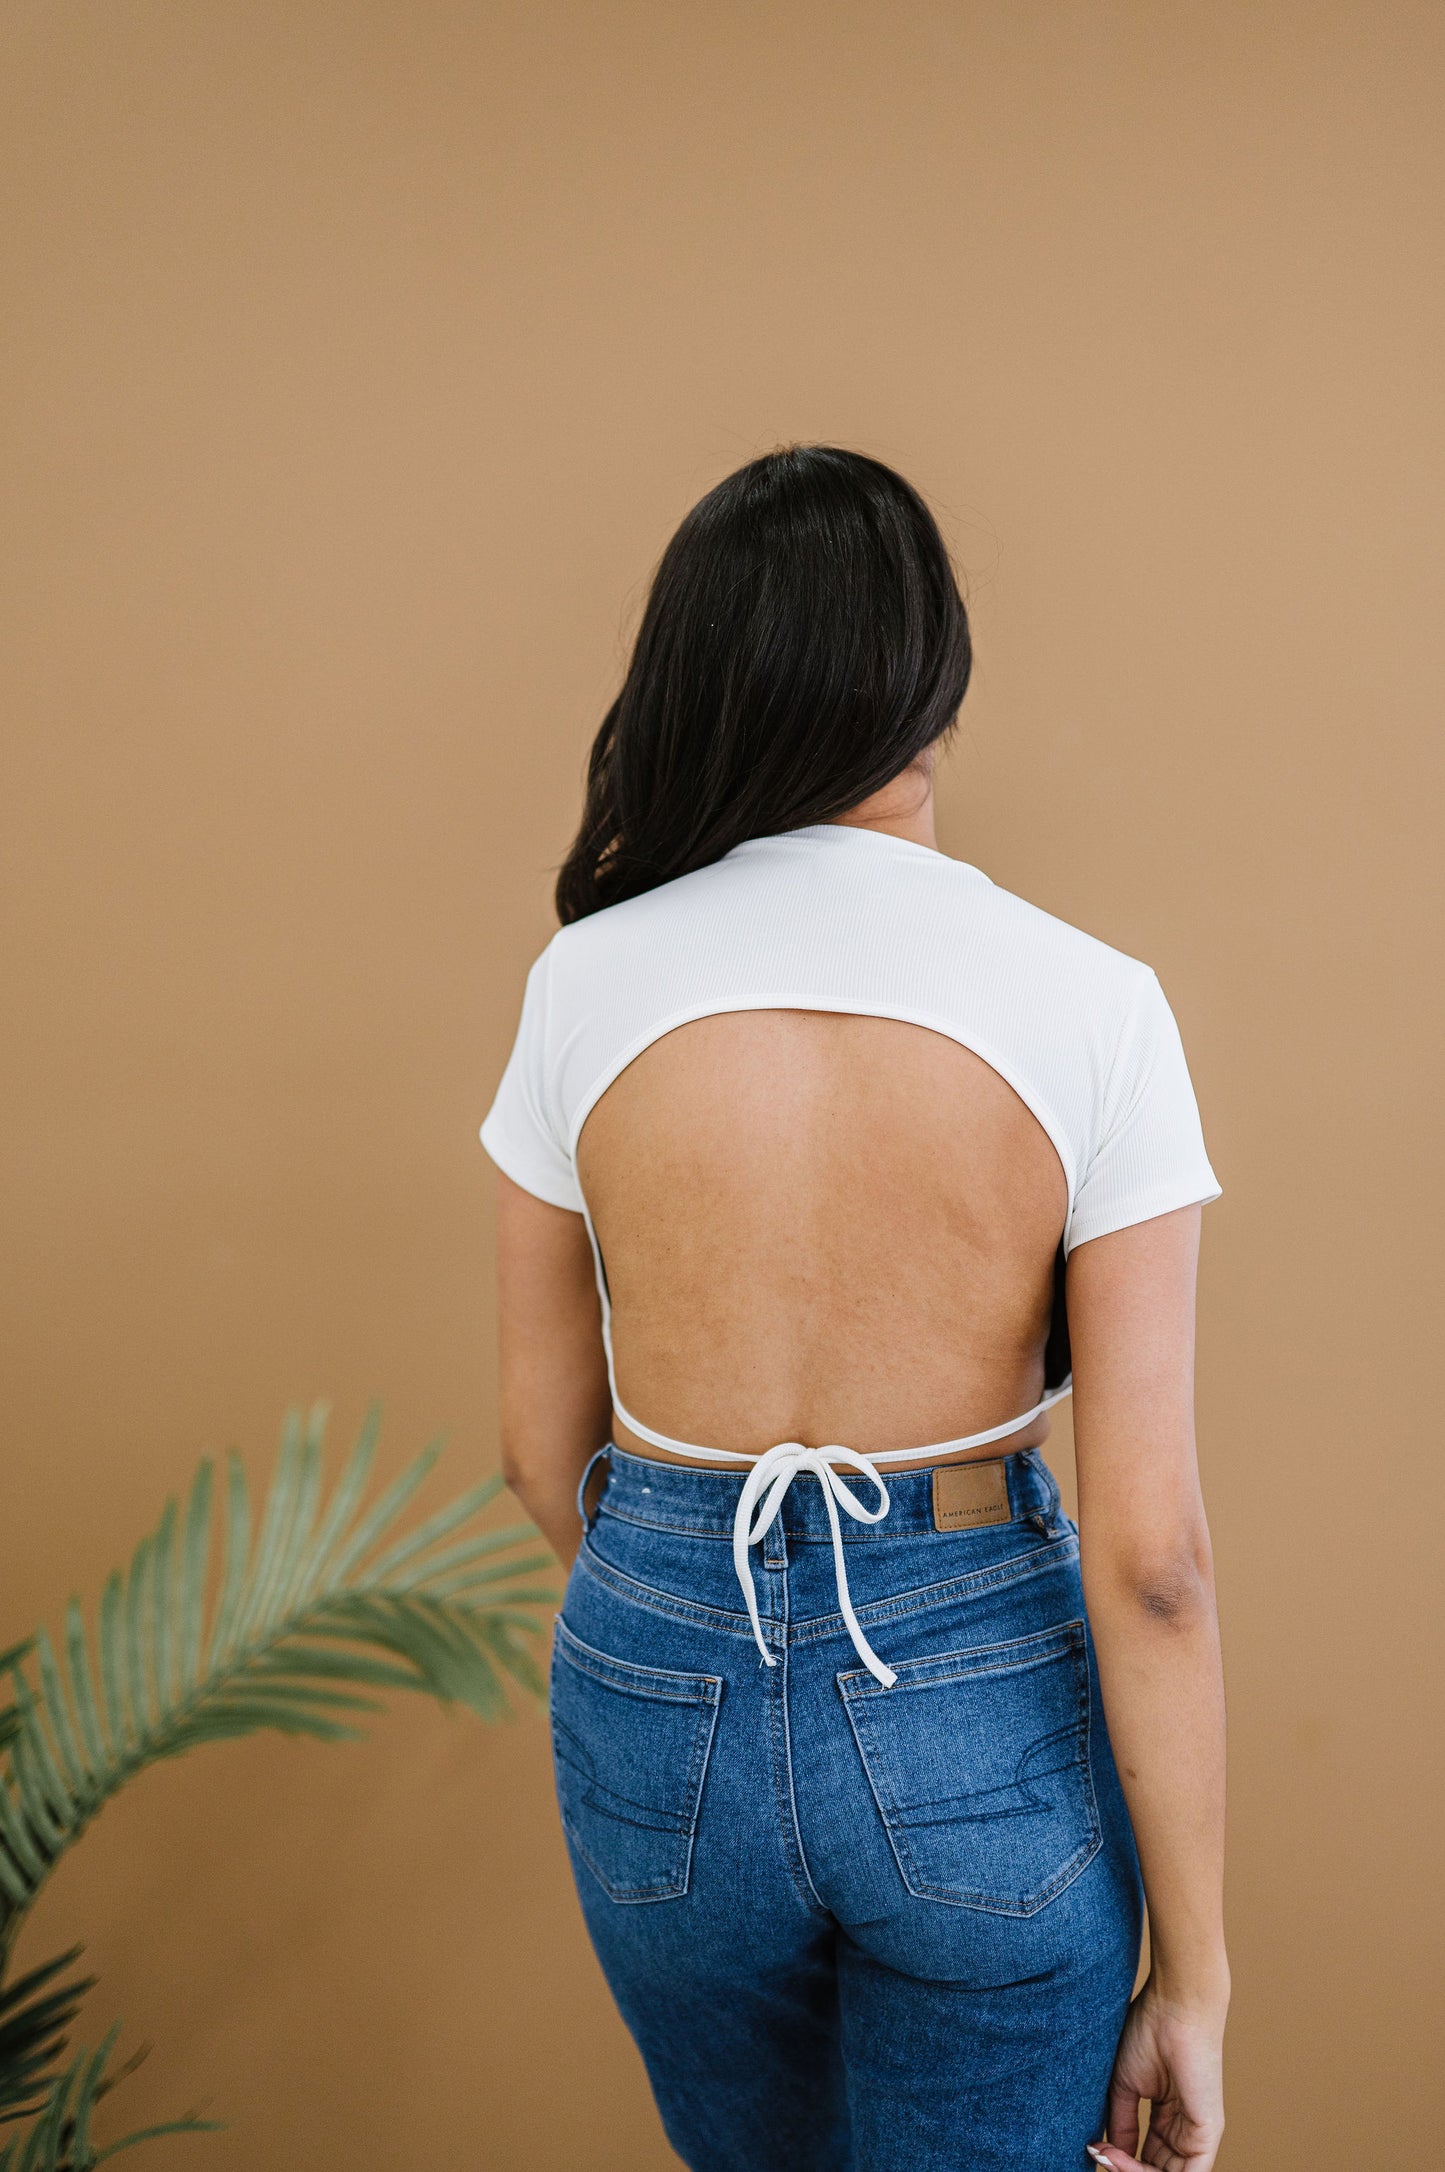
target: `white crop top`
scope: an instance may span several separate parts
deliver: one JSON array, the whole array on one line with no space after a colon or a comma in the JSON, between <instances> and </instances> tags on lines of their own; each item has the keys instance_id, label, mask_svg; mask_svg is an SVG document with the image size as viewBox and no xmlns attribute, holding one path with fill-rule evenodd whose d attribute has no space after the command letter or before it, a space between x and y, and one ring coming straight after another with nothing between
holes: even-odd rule
<instances>
[{"instance_id":1,"label":"white crop top","mask_svg":"<svg viewBox=\"0 0 1445 2172\"><path fill-rule=\"evenodd\" d=\"M1177 1027L1151 969L999 888L973 866L886 832L825 823L742 843L717 862L560 929L529 971L518 1036L480 1136L489 1155L516 1183L552 1204L587 1214L574 1156L584 1120L600 1096L635 1057L674 1027L706 1015L760 1008L797 1008L887 1016L934 1029L976 1053L1015 1089L1055 1145L1068 1186L1064 1249L1183 1205L1219 1196Z\"/></svg>"},{"instance_id":2,"label":"white crop top","mask_svg":"<svg viewBox=\"0 0 1445 2172\"><path fill-rule=\"evenodd\" d=\"M868 1475L888 1504L875 1461L924 1460L1008 1436L1067 1391L1067 1379L1032 1410L988 1433L869 1458L841 1446L818 1451L784 1442L757 1459L672 1440L634 1419L616 1397L606 1273L576 1168L576 1145L588 1112L628 1064L671 1029L704 1016L753 1009L806 1009L889 1017L936 1030L981 1057L1016 1091L1053 1143L1066 1179L1068 1205L1061 1250L1218 1194L1176 1023L1152 970L993 884L978 868L889 833L827 822L741 843L719 861L561 928L529 971L517 1038L480 1136L492 1160L523 1189L584 1217L596 1267L608 1368L618 1415L642 1438L682 1454L734 1465L752 1462L734 1543L755 1634L766 1659L746 1551L770 1523L794 1474L813 1470L828 1500L843 1610L856 1645L880 1680L892 1680L852 1620L834 1500L859 1519L875 1520L830 1468L840 1460ZM745 1522L768 1479L775 1480L754 1531Z\"/></svg>"}]
</instances>

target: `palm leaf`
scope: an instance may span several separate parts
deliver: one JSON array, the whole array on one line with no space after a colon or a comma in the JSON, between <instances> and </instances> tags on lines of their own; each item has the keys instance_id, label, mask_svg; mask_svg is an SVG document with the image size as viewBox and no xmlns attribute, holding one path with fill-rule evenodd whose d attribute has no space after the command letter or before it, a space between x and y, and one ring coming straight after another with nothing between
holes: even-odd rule
<instances>
[{"instance_id":1,"label":"palm leaf","mask_svg":"<svg viewBox=\"0 0 1445 2172\"><path fill-rule=\"evenodd\" d=\"M0 1752L19 1734L21 1722L18 1708L13 1705L0 1705ZM0 1676L4 1676L29 1653L32 1647L32 1640L27 1639L0 1652Z\"/></svg>"},{"instance_id":2,"label":"palm leaf","mask_svg":"<svg viewBox=\"0 0 1445 2172\"><path fill-rule=\"evenodd\" d=\"M249 1496L244 1468L233 1449L228 1455L225 1551L222 1591L216 1614L209 1651L208 1668L212 1673L229 1654L244 1593L250 1536Z\"/></svg>"},{"instance_id":3,"label":"palm leaf","mask_svg":"<svg viewBox=\"0 0 1445 2172\"><path fill-rule=\"evenodd\" d=\"M87 1758L92 1765L108 1756L108 1747L103 1737L91 1670L83 1617L78 1601L72 1599L68 1606L66 1620L66 1654L70 1694L77 1716Z\"/></svg>"},{"instance_id":4,"label":"palm leaf","mask_svg":"<svg viewBox=\"0 0 1445 2172\"><path fill-rule=\"evenodd\" d=\"M119 2031L118 2024L95 2051L80 2051L61 2072L50 2077L44 2102L28 2132L0 2149L0 2172L90 2172L105 2160L144 2141L171 2134L221 2131L217 2123L190 2116L140 2129L98 2148L90 2132L97 2104L112 2085L113 2077L107 2071Z\"/></svg>"},{"instance_id":5,"label":"palm leaf","mask_svg":"<svg viewBox=\"0 0 1445 2172\"><path fill-rule=\"evenodd\" d=\"M209 1459L203 1460L197 1471L187 1508L181 1558L180 1608L180 1653L182 1693L189 1694L195 1689L199 1675L209 1541L213 1468Z\"/></svg>"},{"instance_id":6,"label":"palm leaf","mask_svg":"<svg viewBox=\"0 0 1445 2172\"><path fill-rule=\"evenodd\" d=\"M126 1584L124 1612L125 1649L131 1732L135 1740L143 1739L150 1724L151 1710L147 1679L147 1650L144 1615L149 1583L149 1563L152 1541L148 1536L140 1542L133 1555Z\"/></svg>"},{"instance_id":7,"label":"palm leaf","mask_svg":"<svg viewBox=\"0 0 1445 2172\"><path fill-rule=\"evenodd\" d=\"M143 2142L170 2135L224 2131L223 2123L190 2117L157 2124L132 2132L95 2153L84 2171ZM66 2172L66 2168L61 2167L58 2172Z\"/></svg>"},{"instance_id":8,"label":"palm leaf","mask_svg":"<svg viewBox=\"0 0 1445 2172\"><path fill-rule=\"evenodd\" d=\"M23 1672L17 1667L12 1674L22 1725L9 1754L21 1800L42 1844L57 1845L62 1837L66 1820L71 1816L75 1807L63 1781L41 1715L41 1709Z\"/></svg>"},{"instance_id":9,"label":"palm leaf","mask_svg":"<svg viewBox=\"0 0 1445 2172\"><path fill-rule=\"evenodd\" d=\"M38 1850L27 1820L12 1796L8 1779L0 1777L0 1879L12 1904L23 1907L26 1903L27 1893L23 1872L37 1878L44 1876L46 1860Z\"/></svg>"},{"instance_id":10,"label":"palm leaf","mask_svg":"<svg viewBox=\"0 0 1445 2172\"><path fill-rule=\"evenodd\" d=\"M438 1441L429 1445L380 1498L352 1532L345 1534L333 1559L325 1566L324 1587L331 1590L343 1583L399 1515L426 1478L441 1453L442 1443Z\"/></svg>"},{"instance_id":11,"label":"palm leaf","mask_svg":"<svg viewBox=\"0 0 1445 2172\"><path fill-rule=\"evenodd\" d=\"M239 1642L245 1639L250 1630L265 1631L296 1497L301 1436L299 1413L292 1411L285 1421L280 1455L265 1506L255 1560L235 1631Z\"/></svg>"},{"instance_id":12,"label":"palm leaf","mask_svg":"<svg viewBox=\"0 0 1445 2172\"><path fill-rule=\"evenodd\" d=\"M333 1553L349 1527L363 1497L374 1459L380 1428L380 1410L374 1404L366 1414L356 1441L335 1488L310 1553L302 1588L307 1595L318 1586Z\"/></svg>"},{"instance_id":13,"label":"palm leaf","mask_svg":"<svg viewBox=\"0 0 1445 2172\"><path fill-rule=\"evenodd\" d=\"M65 2030L78 2011L83 1996L93 1985L95 1978L72 1979L57 1985L55 1979L74 1964L82 1949L77 1946L35 1968L0 1991L0 2122L27 2114L48 2088L47 2075L66 2043Z\"/></svg>"},{"instance_id":14,"label":"palm leaf","mask_svg":"<svg viewBox=\"0 0 1445 2172\"><path fill-rule=\"evenodd\" d=\"M181 1509L169 1501L157 1527L104 1587L92 1642L78 1601L67 1608L62 1658L46 1633L0 1657L15 1685L0 1751L0 1925L27 1909L52 1866L114 1793L144 1767L212 1742L267 1730L329 1742L352 1738L356 1719L377 1709L375 1691L420 1690L493 1721L512 1710L511 1695L539 1698L544 1687L529 1645L554 1594L531 1580L546 1563L531 1525L470 1529L501 1489L489 1478L400 1535L395 1528L441 1452L433 1443L368 1506L364 1497L377 1442L378 1416L371 1410L328 1497L323 1481L325 1409L318 1405L306 1419L290 1414L254 1541L246 1474L232 1453L223 1490L203 1461Z\"/></svg>"},{"instance_id":15,"label":"palm leaf","mask_svg":"<svg viewBox=\"0 0 1445 2172\"><path fill-rule=\"evenodd\" d=\"M322 1455L327 1407L321 1404L314 1406L299 1449L294 1507L280 1553L272 1610L278 1615L286 1612L293 1604L305 1579L308 1549L320 1501L322 1484Z\"/></svg>"},{"instance_id":16,"label":"palm leaf","mask_svg":"<svg viewBox=\"0 0 1445 2172\"><path fill-rule=\"evenodd\" d=\"M501 1479L494 1477L483 1482L437 1513L406 1537L396 1542L371 1562L371 1574L378 1577L392 1577L398 1568L426 1551L490 1503L501 1489Z\"/></svg>"},{"instance_id":17,"label":"palm leaf","mask_svg":"<svg viewBox=\"0 0 1445 2172\"><path fill-rule=\"evenodd\" d=\"M150 1651L152 1684L158 1709L165 1710L174 1696L173 1661L174 1626L173 1611L174 1556L177 1514L174 1499L166 1502L160 1525L154 1537L150 1558Z\"/></svg>"},{"instance_id":18,"label":"palm leaf","mask_svg":"<svg viewBox=\"0 0 1445 2172\"><path fill-rule=\"evenodd\" d=\"M112 1572L101 1595L99 1641L106 1727L112 1744L117 1750L124 1746L127 1735L126 1710L123 1665L123 1591L119 1572Z\"/></svg>"}]
</instances>

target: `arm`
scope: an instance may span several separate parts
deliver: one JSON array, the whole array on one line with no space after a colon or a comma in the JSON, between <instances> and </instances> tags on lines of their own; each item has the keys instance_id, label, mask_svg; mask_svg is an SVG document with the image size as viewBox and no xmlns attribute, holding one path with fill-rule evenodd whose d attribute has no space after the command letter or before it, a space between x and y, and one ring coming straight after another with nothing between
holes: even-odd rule
<instances>
[{"instance_id":1,"label":"arm","mask_svg":"<svg viewBox=\"0 0 1445 2172\"><path fill-rule=\"evenodd\" d=\"M611 1406L592 1256L582 1216L539 1199L498 1172L497 1213L500 1435L503 1474L565 1566L570 1566L581 1538L575 1495L588 1459L610 1436Z\"/></svg>"},{"instance_id":2,"label":"arm","mask_svg":"<svg viewBox=\"0 0 1445 2172\"><path fill-rule=\"evenodd\" d=\"M1110 2097L1110 2147L1098 2159L1117 2168L1135 2167L1141 2097L1153 2105L1142 2163L1176 2172L1211 2172L1222 2131L1221 2050L1229 1983L1222 1924L1224 1785L1223 1689L1209 1538L1197 1473L1193 1424L1194 1299L1201 1210L1192 1206L1082 1244L1070 1257L1067 1289L1075 1375L1074 1411L1082 1571L1111 1741L1135 1831L1149 1909L1151 1969L1123 2032Z\"/></svg>"}]
</instances>

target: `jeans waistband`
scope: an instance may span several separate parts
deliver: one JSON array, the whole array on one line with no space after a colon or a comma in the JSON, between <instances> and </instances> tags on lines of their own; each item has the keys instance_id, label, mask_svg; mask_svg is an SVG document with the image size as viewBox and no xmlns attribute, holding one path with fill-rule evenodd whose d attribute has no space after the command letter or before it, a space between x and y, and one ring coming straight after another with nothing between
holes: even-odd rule
<instances>
[{"instance_id":1,"label":"jeans waistband","mask_svg":"<svg viewBox=\"0 0 1445 2172\"><path fill-rule=\"evenodd\" d=\"M606 1458L607 1477L596 1508L644 1527L730 1541L747 1472L688 1466L637 1456L609 1442L594 1458L579 1490L579 1505L598 1462ZM875 1525L842 1520L844 1546L877 1544L936 1531L933 1507L933 1465L881 1472L891 1505L885 1518ZM1056 1480L1038 1450L1030 1449L1002 1457L1013 1521L1037 1518L1052 1529L1063 1515ZM831 1525L820 1483L805 1472L790 1487L778 1512L789 1541L832 1544ZM854 1472L843 1475L871 1503L874 1490Z\"/></svg>"}]
</instances>

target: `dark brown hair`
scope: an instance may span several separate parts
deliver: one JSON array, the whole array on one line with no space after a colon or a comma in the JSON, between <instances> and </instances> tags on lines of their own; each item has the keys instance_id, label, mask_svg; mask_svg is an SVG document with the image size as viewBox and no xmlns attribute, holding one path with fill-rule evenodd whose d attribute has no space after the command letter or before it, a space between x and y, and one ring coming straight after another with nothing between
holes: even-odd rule
<instances>
[{"instance_id":1,"label":"dark brown hair","mask_svg":"<svg viewBox=\"0 0 1445 2172\"><path fill-rule=\"evenodd\" d=\"M917 492L893 470L864 455L829 446L795 446L756 459L721 482L688 513L660 559L624 683L592 745L582 826L557 880L556 909L565 924L716 860L745 839L833 819L880 789L951 728L968 685L972 650L964 603L937 523Z\"/></svg>"}]
</instances>

